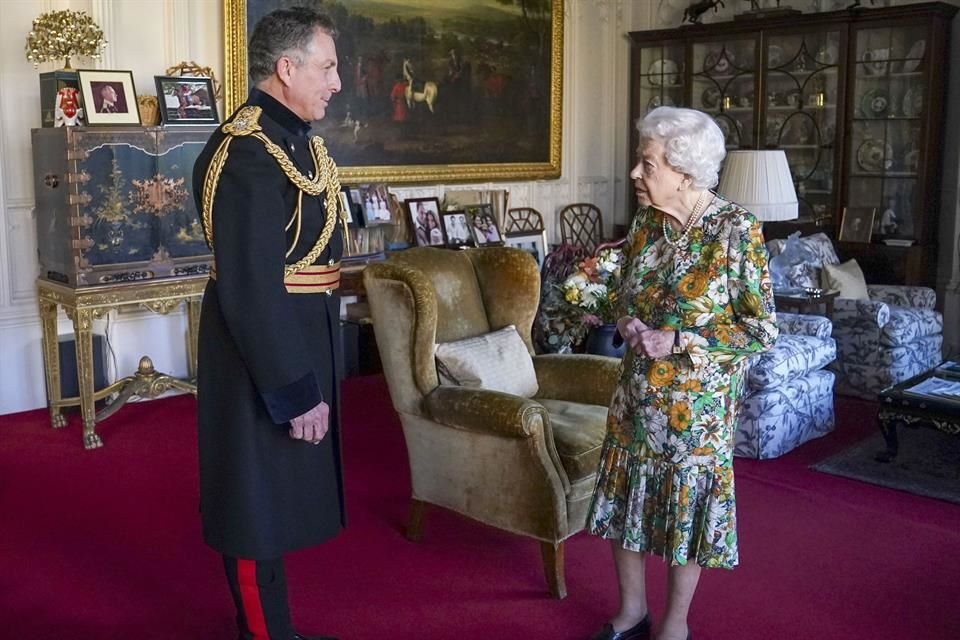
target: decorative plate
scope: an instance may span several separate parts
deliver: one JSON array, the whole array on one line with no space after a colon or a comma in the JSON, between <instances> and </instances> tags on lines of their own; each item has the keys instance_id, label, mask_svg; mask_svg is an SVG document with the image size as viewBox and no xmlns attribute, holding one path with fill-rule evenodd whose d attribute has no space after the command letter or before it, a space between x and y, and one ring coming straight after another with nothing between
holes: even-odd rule
<instances>
[{"instance_id":1,"label":"decorative plate","mask_svg":"<svg viewBox=\"0 0 960 640\"><path fill-rule=\"evenodd\" d=\"M661 59L654 61L648 69L649 79L652 85L660 86L661 84L668 85L675 85L680 84L680 79L679 68L676 62L668 59Z\"/></svg>"},{"instance_id":2,"label":"decorative plate","mask_svg":"<svg viewBox=\"0 0 960 640\"><path fill-rule=\"evenodd\" d=\"M913 43L906 56L907 59L902 63L902 72L912 72L916 71L922 61L925 51L925 40L921 39Z\"/></svg>"},{"instance_id":3,"label":"decorative plate","mask_svg":"<svg viewBox=\"0 0 960 640\"><path fill-rule=\"evenodd\" d=\"M858 164L864 171L873 172L880 172L891 169L893 162L893 151L890 144L871 139L863 142L857 150L857 160Z\"/></svg>"},{"instance_id":4,"label":"decorative plate","mask_svg":"<svg viewBox=\"0 0 960 640\"><path fill-rule=\"evenodd\" d=\"M718 52L709 52L705 57L703 67L705 72L713 72L722 74L731 70L734 58L733 53L725 49Z\"/></svg>"},{"instance_id":5,"label":"decorative plate","mask_svg":"<svg viewBox=\"0 0 960 640\"><path fill-rule=\"evenodd\" d=\"M879 118L884 116L887 112L890 104L889 98L883 90L879 89L872 89L865 92L860 101L860 107L865 117Z\"/></svg>"},{"instance_id":6,"label":"decorative plate","mask_svg":"<svg viewBox=\"0 0 960 640\"><path fill-rule=\"evenodd\" d=\"M828 43L821 47L815 56L818 63L825 65L833 65L837 63L838 59L838 46L834 43Z\"/></svg>"},{"instance_id":7,"label":"decorative plate","mask_svg":"<svg viewBox=\"0 0 960 640\"><path fill-rule=\"evenodd\" d=\"M785 116L777 114L769 115L768 114L766 126L766 138L768 143L775 144L779 142L781 135L781 131L785 122Z\"/></svg>"},{"instance_id":8,"label":"decorative plate","mask_svg":"<svg viewBox=\"0 0 960 640\"><path fill-rule=\"evenodd\" d=\"M666 95L662 96L658 95L654 95L650 100L647 105L648 111L658 107L663 106L676 106L675 103L670 96Z\"/></svg>"},{"instance_id":9,"label":"decorative plate","mask_svg":"<svg viewBox=\"0 0 960 640\"><path fill-rule=\"evenodd\" d=\"M902 110L904 115L908 117L918 117L921 115L923 108L923 93L910 88L904 95L902 103Z\"/></svg>"},{"instance_id":10,"label":"decorative plate","mask_svg":"<svg viewBox=\"0 0 960 640\"><path fill-rule=\"evenodd\" d=\"M714 87L709 87L704 90L701 96L701 100L704 107L709 109L713 109L719 107L721 94L720 90Z\"/></svg>"},{"instance_id":11,"label":"decorative plate","mask_svg":"<svg viewBox=\"0 0 960 640\"><path fill-rule=\"evenodd\" d=\"M776 45L770 45L768 48L768 68L777 68L783 64L784 53L782 48Z\"/></svg>"},{"instance_id":12,"label":"decorative plate","mask_svg":"<svg viewBox=\"0 0 960 640\"><path fill-rule=\"evenodd\" d=\"M728 144L739 142L740 128L739 122L733 121L727 117L715 117L714 119L720 128Z\"/></svg>"},{"instance_id":13,"label":"decorative plate","mask_svg":"<svg viewBox=\"0 0 960 640\"><path fill-rule=\"evenodd\" d=\"M890 52L890 48L880 48L869 50L864 52L862 61L865 67L867 74L872 75L882 75L886 74L888 67L888 63Z\"/></svg>"}]
</instances>

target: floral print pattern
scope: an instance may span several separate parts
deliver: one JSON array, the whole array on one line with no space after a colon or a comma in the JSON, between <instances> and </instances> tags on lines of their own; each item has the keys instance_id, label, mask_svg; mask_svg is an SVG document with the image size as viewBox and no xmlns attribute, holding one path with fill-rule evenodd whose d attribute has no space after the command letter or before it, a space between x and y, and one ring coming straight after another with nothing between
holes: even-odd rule
<instances>
[{"instance_id":1,"label":"floral print pattern","mask_svg":"<svg viewBox=\"0 0 960 640\"><path fill-rule=\"evenodd\" d=\"M621 364L621 379L611 402L595 493L588 520L589 531L604 538L617 539L625 549L660 554L672 564L681 565L693 560L702 566L732 568L738 561L734 484L732 463L737 401L743 389L746 357L770 348L778 336L766 250L757 220L746 210L717 196L687 237L686 244L676 249L663 239L663 214L649 207L636 214L626 242L621 293L622 313L636 317L653 328L681 331L684 353L653 361L628 350Z\"/></svg>"}]
</instances>

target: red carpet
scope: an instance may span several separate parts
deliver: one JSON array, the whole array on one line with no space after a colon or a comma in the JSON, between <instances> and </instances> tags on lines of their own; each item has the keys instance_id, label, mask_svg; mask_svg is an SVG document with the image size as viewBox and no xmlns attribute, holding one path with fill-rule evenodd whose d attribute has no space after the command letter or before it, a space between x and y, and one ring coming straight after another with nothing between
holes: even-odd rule
<instances>
[{"instance_id":1,"label":"red carpet","mask_svg":"<svg viewBox=\"0 0 960 640\"><path fill-rule=\"evenodd\" d=\"M217 555L203 545L199 530L193 399L181 397L130 405L98 428L107 446L99 451L82 451L77 418L63 431L49 430L45 410L0 417L0 637L21 640L234 639L232 606ZM840 432L810 444L777 461L737 461L742 566L735 571L705 571L692 611L692 629L697 640L770 639L952 639L960 637L956 598L960 540L960 507L808 470L807 465L842 448L873 430L874 405L846 400L839 403ZM344 387L346 476L350 527L331 544L289 556L288 568L294 617L301 629L337 634L342 640L501 639L578 639L588 637L616 607L616 587L607 544L583 534L573 537L566 550L569 598L558 602L546 597L537 543L490 529L437 509L428 513L424 542L412 545L401 536L410 491L403 440L381 377L350 379ZM665 566L654 560L650 570L653 612L663 611Z\"/></svg>"}]
</instances>

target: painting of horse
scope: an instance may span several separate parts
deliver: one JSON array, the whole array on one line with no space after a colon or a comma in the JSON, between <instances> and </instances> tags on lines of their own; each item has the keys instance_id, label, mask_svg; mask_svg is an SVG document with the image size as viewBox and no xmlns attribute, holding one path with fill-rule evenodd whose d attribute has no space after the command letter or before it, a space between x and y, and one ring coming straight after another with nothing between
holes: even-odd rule
<instances>
[{"instance_id":1,"label":"painting of horse","mask_svg":"<svg viewBox=\"0 0 960 640\"><path fill-rule=\"evenodd\" d=\"M330 103L325 119L314 124L314 132L322 137L346 180L384 182L475 181L559 178L560 156L563 0L225 0L227 114L244 101L250 84L246 72L246 44L258 19L272 10L297 5L312 5L327 11L335 20L339 34L337 44L342 90Z\"/></svg>"}]
</instances>

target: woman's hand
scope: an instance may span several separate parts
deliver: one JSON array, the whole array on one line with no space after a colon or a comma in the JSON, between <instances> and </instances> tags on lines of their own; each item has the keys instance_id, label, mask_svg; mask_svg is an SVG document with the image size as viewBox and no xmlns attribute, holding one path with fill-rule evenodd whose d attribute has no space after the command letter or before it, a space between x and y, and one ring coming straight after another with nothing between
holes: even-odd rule
<instances>
[{"instance_id":1,"label":"woman's hand","mask_svg":"<svg viewBox=\"0 0 960 640\"><path fill-rule=\"evenodd\" d=\"M653 359L659 359L671 355L674 338L674 332L654 329L648 326L636 318L625 316L618 320L617 328L627 345L637 354Z\"/></svg>"}]
</instances>

